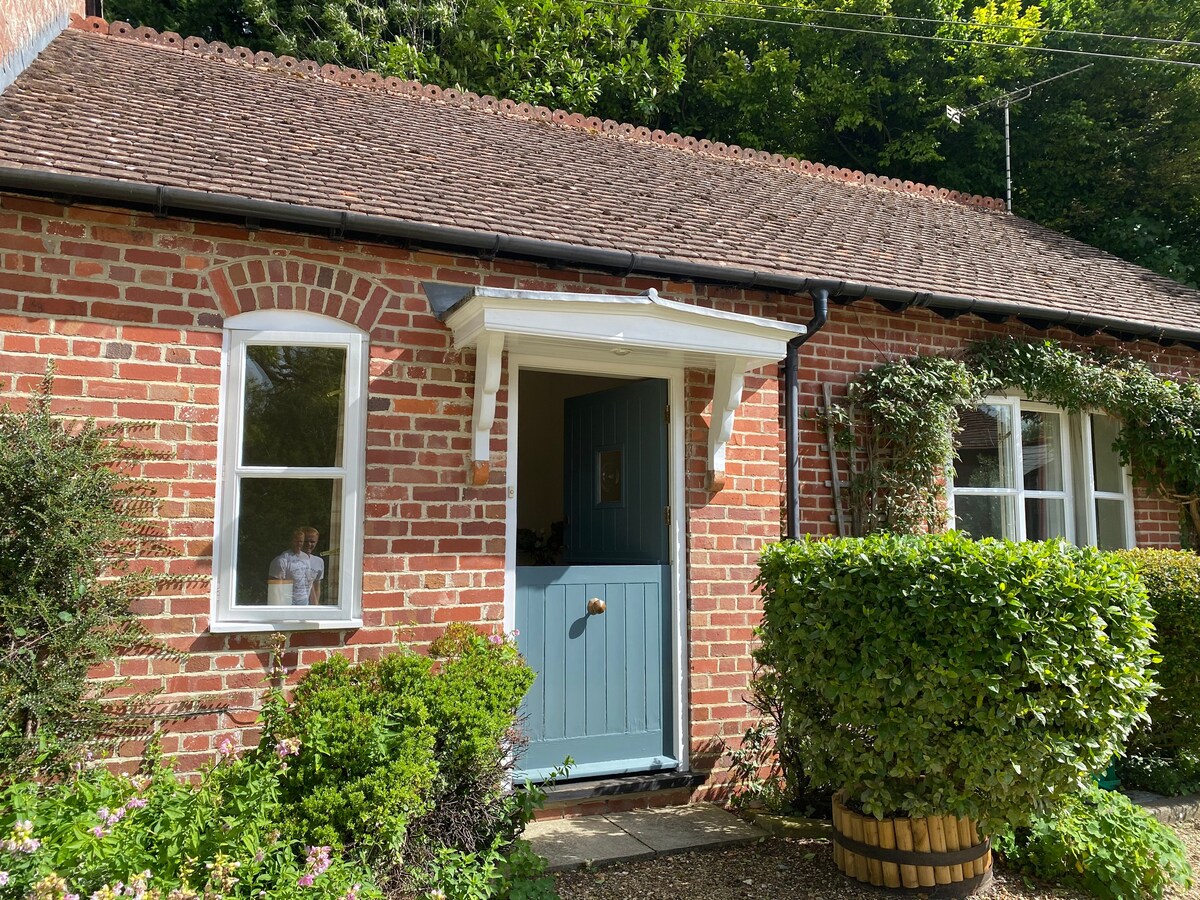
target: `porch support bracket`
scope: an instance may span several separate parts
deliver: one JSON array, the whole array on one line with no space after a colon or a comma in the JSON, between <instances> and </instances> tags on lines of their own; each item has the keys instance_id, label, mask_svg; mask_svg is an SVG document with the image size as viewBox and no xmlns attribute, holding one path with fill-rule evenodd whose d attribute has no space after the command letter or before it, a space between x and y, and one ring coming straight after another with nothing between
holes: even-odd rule
<instances>
[{"instance_id":1,"label":"porch support bracket","mask_svg":"<svg viewBox=\"0 0 1200 900\"><path fill-rule=\"evenodd\" d=\"M505 337L503 333L487 332L481 335L476 346L476 375L472 427L472 460L468 475L470 484L476 486L487 485L490 473L490 448L491 432L495 419L498 391L501 378L501 366Z\"/></svg>"},{"instance_id":2,"label":"porch support bracket","mask_svg":"<svg viewBox=\"0 0 1200 900\"><path fill-rule=\"evenodd\" d=\"M716 363L714 389L709 429L708 452L708 487L711 492L716 493L723 489L725 482L726 447L732 435L736 412L741 403L745 376L751 362L744 357L720 357Z\"/></svg>"}]
</instances>

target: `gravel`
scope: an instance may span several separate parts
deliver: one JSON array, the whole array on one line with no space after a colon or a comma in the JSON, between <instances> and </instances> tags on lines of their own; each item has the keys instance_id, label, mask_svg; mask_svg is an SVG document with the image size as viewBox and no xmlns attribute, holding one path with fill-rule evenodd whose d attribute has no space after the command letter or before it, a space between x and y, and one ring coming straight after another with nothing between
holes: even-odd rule
<instances>
[{"instance_id":1,"label":"gravel","mask_svg":"<svg viewBox=\"0 0 1200 900\"><path fill-rule=\"evenodd\" d=\"M782 900L855 900L859 898L879 900L896 894L849 881L836 870L829 841L768 838L757 842L712 850L696 851L626 863L592 871L580 870L557 875L557 886L562 900ZM1049 900L1086 900L1088 895L1037 883L997 867L994 885L981 895L991 900ZM1186 845L1193 868L1200 873L1200 825L1193 823L1175 826ZM1200 887L1167 895L1172 898L1200 898Z\"/></svg>"}]
</instances>

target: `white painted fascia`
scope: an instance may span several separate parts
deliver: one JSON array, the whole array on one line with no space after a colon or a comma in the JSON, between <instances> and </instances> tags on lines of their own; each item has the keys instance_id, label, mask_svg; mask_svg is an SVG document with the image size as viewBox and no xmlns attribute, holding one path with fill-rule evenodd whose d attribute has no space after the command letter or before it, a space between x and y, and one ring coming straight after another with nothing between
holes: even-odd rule
<instances>
[{"instance_id":1,"label":"white painted fascia","mask_svg":"<svg viewBox=\"0 0 1200 900\"><path fill-rule=\"evenodd\" d=\"M478 288L447 315L446 324L452 329L456 347L474 347L482 333L535 337L544 340L606 346L610 349L648 349L680 353L688 367L714 369L720 357L745 358L751 370L783 359L789 339L804 333L804 327L762 318L697 307L660 298L653 290L641 295L577 294Z\"/></svg>"}]
</instances>

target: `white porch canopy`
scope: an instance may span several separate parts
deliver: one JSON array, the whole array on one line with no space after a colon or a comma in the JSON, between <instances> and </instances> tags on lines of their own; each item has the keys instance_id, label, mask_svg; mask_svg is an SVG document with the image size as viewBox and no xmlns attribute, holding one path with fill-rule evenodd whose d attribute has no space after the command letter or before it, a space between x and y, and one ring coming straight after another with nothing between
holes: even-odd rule
<instances>
[{"instance_id":1,"label":"white porch canopy","mask_svg":"<svg viewBox=\"0 0 1200 900\"><path fill-rule=\"evenodd\" d=\"M741 403L745 373L784 359L788 340L805 333L804 326L693 306L660 298L653 288L639 295L612 295L516 290L426 283L423 287L437 316L452 330L455 347L476 349L476 379L474 399L471 482L476 485L487 483L491 429L494 422L503 351L601 361L620 361L665 367L696 368L716 373L708 442L710 489L719 491L724 482L725 449L732 433L735 414Z\"/></svg>"}]
</instances>

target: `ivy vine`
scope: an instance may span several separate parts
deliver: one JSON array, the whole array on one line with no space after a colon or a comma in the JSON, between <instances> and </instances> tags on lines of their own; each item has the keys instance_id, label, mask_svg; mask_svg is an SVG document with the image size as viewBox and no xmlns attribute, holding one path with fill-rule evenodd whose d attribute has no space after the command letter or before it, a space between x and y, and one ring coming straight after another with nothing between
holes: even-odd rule
<instances>
[{"instance_id":1,"label":"ivy vine","mask_svg":"<svg viewBox=\"0 0 1200 900\"><path fill-rule=\"evenodd\" d=\"M1160 495L1179 505L1182 521L1191 534L1200 534L1200 384L1194 379L1161 375L1142 360L1109 352L1072 348L1054 341L1031 342L999 337L972 345L961 358L924 355L885 364L861 375L851 384L844 402L828 412L837 438L837 449L848 457L851 519L854 533L939 531L947 525L943 491L947 460L953 459L960 412L989 394L1015 389L1032 399L1075 412L1090 410L1105 413L1121 422L1121 431L1114 447L1135 478Z\"/></svg>"}]
</instances>

